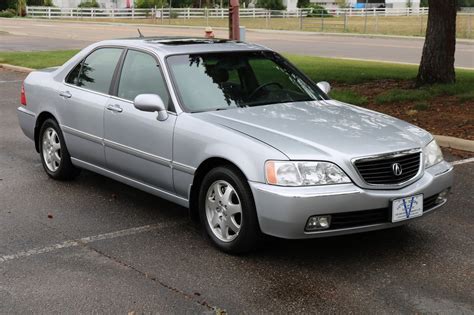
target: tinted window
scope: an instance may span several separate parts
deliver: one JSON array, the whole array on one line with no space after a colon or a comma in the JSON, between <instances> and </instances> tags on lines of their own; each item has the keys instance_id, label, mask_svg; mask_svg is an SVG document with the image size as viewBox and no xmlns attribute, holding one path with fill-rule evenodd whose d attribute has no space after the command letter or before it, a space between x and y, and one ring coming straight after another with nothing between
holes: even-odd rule
<instances>
[{"instance_id":1,"label":"tinted window","mask_svg":"<svg viewBox=\"0 0 474 315\"><path fill-rule=\"evenodd\" d=\"M78 78L79 74L82 64L82 62L81 62L70 72L66 79L66 82L70 84L77 85L78 81Z\"/></svg>"},{"instance_id":2,"label":"tinted window","mask_svg":"<svg viewBox=\"0 0 474 315\"><path fill-rule=\"evenodd\" d=\"M184 107L191 112L195 112L238 107L247 107L290 102L299 102L323 99L324 95L318 88L285 60L277 54L265 51L253 52L209 53L171 56L167 58L178 91Z\"/></svg>"},{"instance_id":3,"label":"tinted window","mask_svg":"<svg viewBox=\"0 0 474 315\"><path fill-rule=\"evenodd\" d=\"M78 78L74 84L81 87L103 93L108 94L113 75L118 61L122 52L122 49L116 48L104 48L95 51L86 58L82 63L81 69ZM70 73L71 78L74 71Z\"/></svg>"},{"instance_id":4,"label":"tinted window","mask_svg":"<svg viewBox=\"0 0 474 315\"><path fill-rule=\"evenodd\" d=\"M123 66L119 83L118 92L117 96L121 98L133 101L136 96L140 94L156 94L160 96L165 104L168 104L169 97L161 71L156 60L150 54L132 50L128 50Z\"/></svg>"}]
</instances>

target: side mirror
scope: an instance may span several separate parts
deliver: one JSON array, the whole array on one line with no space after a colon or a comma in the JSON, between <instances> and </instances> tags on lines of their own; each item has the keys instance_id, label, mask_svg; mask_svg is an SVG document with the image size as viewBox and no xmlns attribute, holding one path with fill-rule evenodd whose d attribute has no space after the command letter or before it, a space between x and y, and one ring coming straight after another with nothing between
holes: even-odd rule
<instances>
[{"instance_id":1,"label":"side mirror","mask_svg":"<svg viewBox=\"0 0 474 315\"><path fill-rule=\"evenodd\" d=\"M317 86L326 94L328 94L331 90L331 86L328 82L324 81L320 81L322 82L317 83Z\"/></svg>"},{"instance_id":2,"label":"side mirror","mask_svg":"<svg viewBox=\"0 0 474 315\"><path fill-rule=\"evenodd\" d=\"M165 106L161 97L155 94L141 94L136 96L134 100L134 107L139 110L149 112L158 112L157 120L162 121L166 120L168 118L168 114Z\"/></svg>"}]
</instances>

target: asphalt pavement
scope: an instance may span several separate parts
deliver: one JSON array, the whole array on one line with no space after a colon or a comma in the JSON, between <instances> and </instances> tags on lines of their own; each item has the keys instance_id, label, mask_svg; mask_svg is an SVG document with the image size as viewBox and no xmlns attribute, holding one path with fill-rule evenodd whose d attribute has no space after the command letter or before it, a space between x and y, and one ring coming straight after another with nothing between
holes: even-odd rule
<instances>
[{"instance_id":1,"label":"asphalt pavement","mask_svg":"<svg viewBox=\"0 0 474 315\"><path fill-rule=\"evenodd\" d=\"M89 44L100 40L116 38L133 37L138 35L137 26L145 36L204 36L204 28L172 27L163 26L102 23L89 23L23 19L0 19L0 51L35 50L49 50L78 48L83 48ZM261 30L257 31L248 30L246 41L264 45L279 52L326 57L348 58L420 64L424 38L390 38L335 35L325 34L321 35L302 32L268 31ZM474 42L459 41L456 46L456 54L455 63L457 67L474 68ZM217 37L225 38L229 35L226 30L219 29L215 31Z\"/></svg>"},{"instance_id":2,"label":"asphalt pavement","mask_svg":"<svg viewBox=\"0 0 474 315\"><path fill-rule=\"evenodd\" d=\"M201 230L188 219L186 209L96 174L84 170L75 181L63 182L51 180L44 172L32 142L21 133L16 117L22 74L0 70L0 313L118 313L137 312L213 314L223 310L231 314L290 313L423 313L474 314L474 163L455 165L455 183L448 204L434 213L400 228L362 234L304 241L270 240L259 251L243 256L226 255L213 248L203 236ZM459 158L455 156L446 156L451 160Z\"/></svg>"}]
</instances>

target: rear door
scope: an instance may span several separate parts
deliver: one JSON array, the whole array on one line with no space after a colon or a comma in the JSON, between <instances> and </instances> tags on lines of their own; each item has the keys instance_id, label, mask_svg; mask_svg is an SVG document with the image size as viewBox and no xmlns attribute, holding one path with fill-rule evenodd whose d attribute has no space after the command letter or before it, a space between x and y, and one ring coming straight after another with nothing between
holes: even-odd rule
<instances>
[{"instance_id":1,"label":"rear door","mask_svg":"<svg viewBox=\"0 0 474 315\"><path fill-rule=\"evenodd\" d=\"M105 166L105 160L103 144L104 128L103 129L104 110L108 101L112 80L117 66L123 50L122 48L105 47L97 49L90 54L70 72L65 81L62 91L59 91L59 97L63 98L64 102L58 109L62 125L61 125L71 156L80 160L100 166Z\"/></svg>"},{"instance_id":2,"label":"rear door","mask_svg":"<svg viewBox=\"0 0 474 315\"><path fill-rule=\"evenodd\" d=\"M106 107L104 120L105 130L105 135L104 139L107 168L118 173L169 192L173 191L173 184L171 163L172 157L172 139L176 116L170 107L170 98L159 62L151 53L130 49L126 53L122 68L117 78L114 94L109 100ZM168 106L169 118L164 121L157 121L157 112L144 112L134 108L133 101L138 94L158 94Z\"/></svg>"}]
</instances>

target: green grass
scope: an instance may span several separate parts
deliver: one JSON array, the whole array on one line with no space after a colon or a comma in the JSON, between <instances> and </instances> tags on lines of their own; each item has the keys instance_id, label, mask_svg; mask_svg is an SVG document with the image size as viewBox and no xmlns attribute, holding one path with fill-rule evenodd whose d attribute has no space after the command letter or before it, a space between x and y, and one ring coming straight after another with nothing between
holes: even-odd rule
<instances>
[{"instance_id":1,"label":"green grass","mask_svg":"<svg viewBox=\"0 0 474 315\"><path fill-rule=\"evenodd\" d=\"M430 106L426 101L421 101L423 102L420 102L414 105L414 109L418 111L424 111L429 110Z\"/></svg>"},{"instance_id":2,"label":"green grass","mask_svg":"<svg viewBox=\"0 0 474 315\"><path fill-rule=\"evenodd\" d=\"M57 66L61 65L68 60L79 51L77 50L65 50L63 51L52 51L30 52L0 52L0 63L4 63L9 64L31 68L38 69Z\"/></svg>"},{"instance_id":3,"label":"green grass","mask_svg":"<svg viewBox=\"0 0 474 315\"><path fill-rule=\"evenodd\" d=\"M323 25L319 17L305 17L302 24L300 24L300 18L253 18L241 17L240 24L248 29L264 29L319 32L341 33L372 34L414 36L425 36L427 20L427 16L378 16L368 15L367 18L364 16L349 16L346 21L346 29L344 29L344 16L336 16L324 19ZM187 19L183 18L163 19L164 20L151 18L143 19L117 19L107 18L87 19L88 21L101 22L114 22L140 24L175 25L180 26L194 26L203 28L207 26L215 27L228 27L228 20L225 15L224 18L197 18ZM466 15L457 15L456 36L459 38L474 38L474 32L472 32L469 20L470 17ZM85 19L75 19L82 22Z\"/></svg>"},{"instance_id":4,"label":"green grass","mask_svg":"<svg viewBox=\"0 0 474 315\"><path fill-rule=\"evenodd\" d=\"M463 102L474 101L474 90L471 90L471 91L457 95L460 101Z\"/></svg>"},{"instance_id":5,"label":"green grass","mask_svg":"<svg viewBox=\"0 0 474 315\"><path fill-rule=\"evenodd\" d=\"M330 96L333 98L342 102L348 103L360 106L366 105L368 102L368 98L359 94L354 91L347 89L337 89L330 91Z\"/></svg>"},{"instance_id":6,"label":"green grass","mask_svg":"<svg viewBox=\"0 0 474 315\"><path fill-rule=\"evenodd\" d=\"M398 80L414 80L418 70L417 66L364 61L359 61L295 55L286 55L287 58L316 82L321 81L327 81L331 83L357 84L370 81L391 79ZM381 104L386 103L395 103L413 101L423 101L439 95L459 95L463 101L470 101L474 99L474 71L464 70L457 70L457 84L436 85L419 89L391 90L376 96L376 102ZM0 52L0 63L5 63L37 69L61 65L79 51L75 50L67 50L65 51L21 52ZM336 90L331 93L334 98L354 104L363 105L367 103L367 98L349 90Z\"/></svg>"},{"instance_id":7,"label":"green grass","mask_svg":"<svg viewBox=\"0 0 474 315\"><path fill-rule=\"evenodd\" d=\"M394 89L383 93L379 95L375 98L376 103L380 104L389 103L397 103L415 101L420 101L425 100L431 97L430 93L426 90L423 89L419 90L410 90Z\"/></svg>"},{"instance_id":8,"label":"green grass","mask_svg":"<svg viewBox=\"0 0 474 315\"><path fill-rule=\"evenodd\" d=\"M298 68L302 70L310 77L317 82L322 80L330 82L348 83L352 84L383 79L391 79L406 80L415 78L418 71L417 67L409 65L391 64L387 63L349 60L307 56L287 55L288 59L295 64Z\"/></svg>"}]
</instances>

